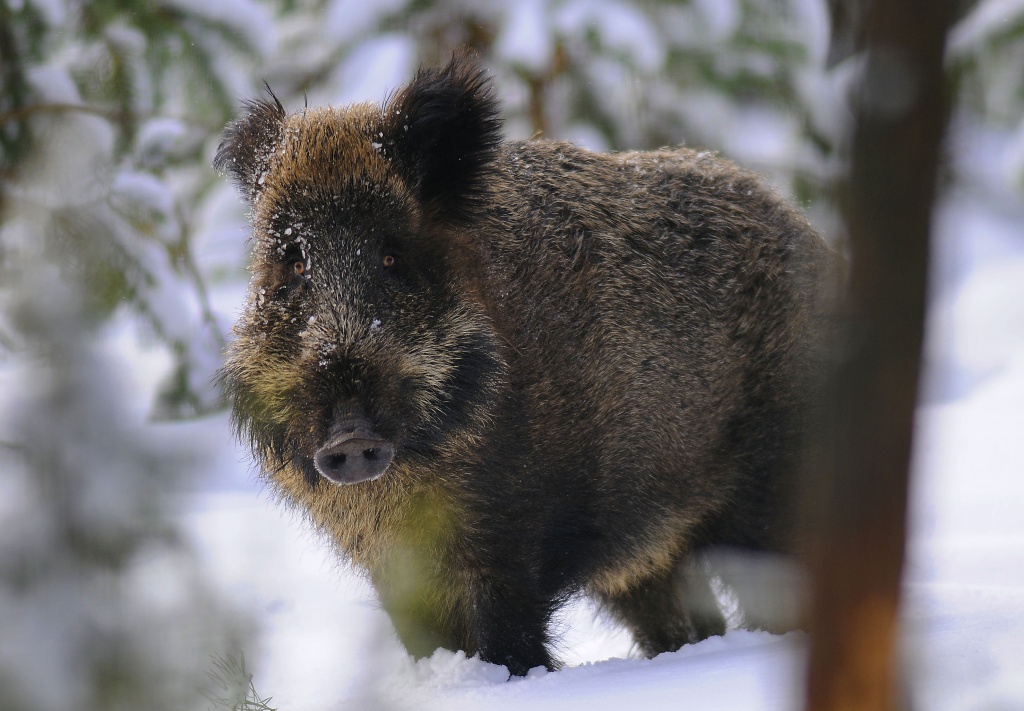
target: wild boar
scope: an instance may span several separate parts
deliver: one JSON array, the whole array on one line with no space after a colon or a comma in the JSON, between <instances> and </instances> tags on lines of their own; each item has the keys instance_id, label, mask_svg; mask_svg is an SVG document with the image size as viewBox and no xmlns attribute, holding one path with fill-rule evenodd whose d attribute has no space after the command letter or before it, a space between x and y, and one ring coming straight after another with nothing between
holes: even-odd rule
<instances>
[{"instance_id":1,"label":"wild boar","mask_svg":"<svg viewBox=\"0 0 1024 711\"><path fill-rule=\"evenodd\" d=\"M304 109L288 115L276 97L252 101L226 130L214 164L233 178L249 205L254 237L251 286L222 374L236 424L270 483L287 500L303 510L371 580L409 653L427 656L439 647L477 654L520 675L537 666L556 668L547 629L553 613L571 594L589 593L631 630L643 654L654 655L725 631L724 619L696 556L713 546L780 552L791 546L791 494L808 401L817 287L830 251L805 218L751 173L713 155L684 148L602 155L554 140L503 141L499 109L486 74L469 54L458 54L444 68L424 70L382 105Z\"/></svg>"}]
</instances>

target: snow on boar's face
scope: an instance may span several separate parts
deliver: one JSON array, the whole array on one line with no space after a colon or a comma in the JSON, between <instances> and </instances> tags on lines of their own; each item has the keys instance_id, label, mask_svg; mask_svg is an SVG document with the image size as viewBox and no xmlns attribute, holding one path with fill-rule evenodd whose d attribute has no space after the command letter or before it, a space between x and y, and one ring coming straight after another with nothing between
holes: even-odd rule
<instances>
[{"instance_id":1,"label":"snow on boar's face","mask_svg":"<svg viewBox=\"0 0 1024 711\"><path fill-rule=\"evenodd\" d=\"M245 311L237 323L222 378L233 401L235 423L269 473L291 472L314 486L322 476L336 483L352 484L381 478L404 463L442 455L465 430L481 426L494 388L504 377L493 331L458 269L457 235L466 234L488 193L488 174L499 143L500 122L484 76L470 63L454 60L446 69L425 71L383 106L364 104L341 109L315 109L287 115L278 100L249 102L243 115L226 129L214 166L230 174L249 203L254 236L252 275Z\"/></svg>"}]
</instances>

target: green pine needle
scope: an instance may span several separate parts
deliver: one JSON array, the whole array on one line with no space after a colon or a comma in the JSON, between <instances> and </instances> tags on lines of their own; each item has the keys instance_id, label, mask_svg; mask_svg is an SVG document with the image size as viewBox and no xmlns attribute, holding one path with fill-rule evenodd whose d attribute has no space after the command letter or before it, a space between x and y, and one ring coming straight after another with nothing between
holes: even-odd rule
<instances>
[{"instance_id":1,"label":"green pine needle","mask_svg":"<svg viewBox=\"0 0 1024 711\"><path fill-rule=\"evenodd\" d=\"M240 654L237 658L232 656L223 657L218 655L213 657L214 669L206 673L216 689L207 693L207 698L213 705L209 711L278 711L269 705L272 697L262 698L256 693L251 674L246 670L244 654Z\"/></svg>"}]
</instances>

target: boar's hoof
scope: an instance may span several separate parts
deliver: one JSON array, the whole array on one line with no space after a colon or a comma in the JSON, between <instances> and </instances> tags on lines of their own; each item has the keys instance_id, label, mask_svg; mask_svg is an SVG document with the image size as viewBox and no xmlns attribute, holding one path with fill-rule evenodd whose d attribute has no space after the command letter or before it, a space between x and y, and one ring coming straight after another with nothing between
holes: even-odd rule
<instances>
[{"instance_id":1,"label":"boar's hoof","mask_svg":"<svg viewBox=\"0 0 1024 711\"><path fill-rule=\"evenodd\" d=\"M394 445L377 434L368 423L360 421L343 424L334 428L326 443L315 453L314 462L317 469L326 479L336 483L349 484L372 480L381 476L390 464L394 455Z\"/></svg>"}]
</instances>

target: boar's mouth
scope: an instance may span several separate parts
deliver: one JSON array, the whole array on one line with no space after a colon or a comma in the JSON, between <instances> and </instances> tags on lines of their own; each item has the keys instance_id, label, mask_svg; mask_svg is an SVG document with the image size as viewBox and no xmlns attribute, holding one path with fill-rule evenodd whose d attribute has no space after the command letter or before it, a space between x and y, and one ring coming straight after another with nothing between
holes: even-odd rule
<instances>
[{"instance_id":1,"label":"boar's mouth","mask_svg":"<svg viewBox=\"0 0 1024 711\"><path fill-rule=\"evenodd\" d=\"M337 423L331 430L326 442L314 455L314 464L322 476L333 482L343 484L352 484L376 479L383 475L394 457L395 449L393 444L379 435L368 421L360 418Z\"/></svg>"}]
</instances>

